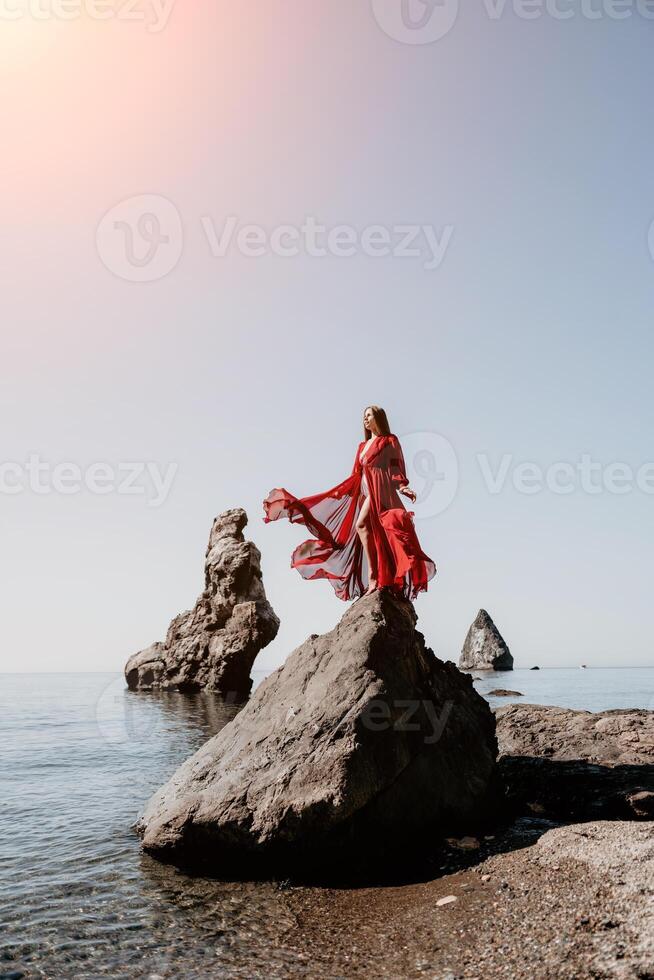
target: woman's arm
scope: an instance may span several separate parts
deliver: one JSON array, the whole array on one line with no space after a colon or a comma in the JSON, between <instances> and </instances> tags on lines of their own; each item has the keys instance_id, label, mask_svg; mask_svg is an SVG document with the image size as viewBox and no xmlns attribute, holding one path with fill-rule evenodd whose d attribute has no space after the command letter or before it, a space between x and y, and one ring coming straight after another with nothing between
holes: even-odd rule
<instances>
[{"instance_id":1,"label":"woman's arm","mask_svg":"<svg viewBox=\"0 0 654 980\"><path fill-rule=\"evenodd\" d=\"M410 499L415 503L416 497L415 492L410 488L408 479L406 475L406 467L402 449L399 441L395 435L390 435L391 449L391 455L389 465L390 478L395 485L398 491Z\"/></svg>"}]
</instances>

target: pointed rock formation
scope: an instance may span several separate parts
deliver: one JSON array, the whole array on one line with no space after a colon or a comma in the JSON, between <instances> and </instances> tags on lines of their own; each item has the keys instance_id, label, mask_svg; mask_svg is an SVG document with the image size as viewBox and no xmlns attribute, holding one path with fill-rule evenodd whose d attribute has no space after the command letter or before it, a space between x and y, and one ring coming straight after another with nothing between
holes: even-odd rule
<instances>
[{"instance_id":1,"label":"pointed rock formation","mask_svg":"<svg viewBox=\"0 0 654 980\"><path fill-rule=\"evenodd\" d=\"M258 652L275 638L279 627L279 621L266 597L261 575L259 551L252 541L245 541L242 531L247 523L246 510L236 508L220 514L213 523L205 558L205 588L192 610L182 613L171 622L165 641L156 643L131 657L124 668L127 684L132 689L170 688L182 690L206 689L228 694L238 700L246 698L251 688L250 671Z\"/></svg>"},{"instance_id":2,"label":"pointed rock formation","mask_svg":"<svg viewBox=\"0 0 654 980\"><path fill-rule=\"evenodd\" d=\"M355 601L331 633L311 636L289 656L284 665L267 678L236 717L177 770L169 782L152 797L137 825L145 849L161 858L231 876L317 869L354 872L374 862L378 870L388 868L393 858L444 832L462 834L490 817L497 801L496 746L493 715L486 701L474 691L470 676L436 658L415 627L417 619L413 605L382 590Z\"/></svg>"},{"instance_id":3,"label":"pointed rock formation","mask_svg":"<svg viewBox=\"0 0 654 980\"><path fill-rule=\"evenodd\" d=\"M459 661L459 669L464 670L513 670L513 658L505 642L490 616L484 609L480 609L467 634Z\"/></svg>"}]
</instances>

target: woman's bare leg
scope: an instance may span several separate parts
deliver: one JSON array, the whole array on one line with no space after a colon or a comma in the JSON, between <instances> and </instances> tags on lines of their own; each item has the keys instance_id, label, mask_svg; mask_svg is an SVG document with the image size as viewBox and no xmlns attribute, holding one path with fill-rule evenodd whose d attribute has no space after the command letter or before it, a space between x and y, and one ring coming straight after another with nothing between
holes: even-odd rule
<instances>
[{"instance_id":1,"label":"woman's bare leg","mask_svg":"<svg viewBox=\"0 0 654 980\"><path fill-rule=\"evenodd\" d=\"M377 574L376 551L372 537L368 515L370 508L370 498L366 497L365 501L359 513L356 525L356 528L364 548L368 562L369 576L369 584L368 588L364 594L369 594L376 590L377 586Z\"/></svg>"}]
</instances>

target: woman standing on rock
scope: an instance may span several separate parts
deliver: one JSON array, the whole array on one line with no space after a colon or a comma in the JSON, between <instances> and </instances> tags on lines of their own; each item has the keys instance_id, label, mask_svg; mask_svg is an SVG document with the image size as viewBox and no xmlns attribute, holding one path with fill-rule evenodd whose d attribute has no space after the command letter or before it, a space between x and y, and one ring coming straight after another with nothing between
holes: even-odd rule
<instances>
[{"instance_id":1,"label":"woman standing on rock","mask_svg":"<svg viewBox=\"0 0 654 980\"><path fill-rule=\"evenodd\" d=\"M415 503L416 493L409 487L402 450L398 439L390 430L385 410L377 406L368 406L363 415L364 440L358 445L351 476L326 492L299 499L284 489L273 489L263 503L266 523L285 517L294 523L303 523L316 536L298 546L292 554L291 563L306 580L328 578L339 598L350 600L384 587L408 599L415 599L419 592L427 590L427 583L436 573L436 565L421 549L413 522L414 512L405 510L399 492Z\"/></svg>"}]
</instances>

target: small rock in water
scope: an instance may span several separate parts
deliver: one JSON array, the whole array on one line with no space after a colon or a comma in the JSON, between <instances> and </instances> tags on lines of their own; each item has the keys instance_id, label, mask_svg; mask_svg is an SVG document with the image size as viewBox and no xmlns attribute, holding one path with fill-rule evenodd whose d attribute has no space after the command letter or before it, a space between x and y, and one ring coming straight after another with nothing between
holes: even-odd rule
<instances>
[{"instance_id":1,"label":"small rock in water","mask_svg":"<svg viewBox=\"0 0 654 980\"><path fill-rule=\"evenodd\" d=\"M516 691L508 689L504 689L498 688L499 689L494 689L489 692L489 696L503 697L524 696L521 692Z\"/></svg>"},{"instance_id":2,"label":"small rock in water","mask_svg":"<svg viewBox=\"0 0 654 980\"><path fill-rule=\"evenodd\" d=\"M436 900L436 906L443 906L457 901L457 896L452 895Z\"/></svg>"},{"instance_id":3,"label":"small rock in water","mask_svg":"<svg viewBox=\"0 0 654 980\"><path fill-rule=\"evenodd\" d=\"M458 849L469 850L480 848L480 844L478 839L470 836L466 836L461 838L447 838L446 840L449 845Z\"/></svg>"}]
</instances>

